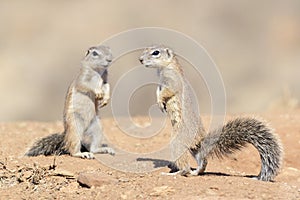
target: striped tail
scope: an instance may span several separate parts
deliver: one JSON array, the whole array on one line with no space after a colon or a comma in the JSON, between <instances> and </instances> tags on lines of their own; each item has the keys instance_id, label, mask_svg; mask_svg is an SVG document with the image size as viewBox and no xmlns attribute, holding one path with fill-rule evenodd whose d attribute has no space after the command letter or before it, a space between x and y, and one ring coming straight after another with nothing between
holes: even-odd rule
<instances>
[{"instance_id":1,"label":"striped tail","mask_svg":"<svg viewBox=\"0 0 300 200\"><path fill-rule=\"evenodd\" d=\"M261 159L261 170L258 176L258 179L264 181L272 181L279 172L281 165L283 152L280 140L266 124L254 118L238 118L228 122L225 126L208 134L208 135L204 140L202 144L202 148L205 149L205 146L210 146L209 154L215 155L218 157L222 157L230 154L240 149L245 146L249 143L253 145L258 151Z\"/></svg>"},{"instance_id":2,"label":"striped tail","mask_svg":"<svg viewBox=\"0 0 300 200\"><path fill-rule=\"evenodd\" d=\"M46 156L51 155L59 155L68 153L64 148L64 134L62 134L56 133L43 138L35 142L31 148L27 151L25 155L27 156L31 156L46 155Z\"/></svg>"}]
</instances>

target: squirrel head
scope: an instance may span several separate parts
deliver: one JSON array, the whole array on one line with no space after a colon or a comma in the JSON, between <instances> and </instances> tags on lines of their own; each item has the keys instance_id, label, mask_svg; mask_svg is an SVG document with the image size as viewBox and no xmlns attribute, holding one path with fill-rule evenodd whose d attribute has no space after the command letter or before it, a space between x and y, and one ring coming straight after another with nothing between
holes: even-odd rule
<instances>
[{"instance_id":1,"label":"squirrel head","mask_svg":"<svg viewBox=\"0 0 300 200\"><path fill-rule=\"evenodd\" d=\"M156 46L152 46L145 49L139 59L141 63L147 67L161 68L169 66L170 63L176 62L175 56L172 49L169 48L162 45L154 45Z\"/></svg>"},{"instance_id":2,"label":"squirrel head","mask_svg":"<svg viewBox=\"0 0 300 200\"><path fill-rule=\"evenodd\" d=\"M95 46L91 47L87 50L84 58L83 61L84 64L89 66L94 69L96 69L100 67L108 67L112 61L113 57L111 51L111 49L107 46L99 45L101 46Z\"/></svg>"}]
</instances>

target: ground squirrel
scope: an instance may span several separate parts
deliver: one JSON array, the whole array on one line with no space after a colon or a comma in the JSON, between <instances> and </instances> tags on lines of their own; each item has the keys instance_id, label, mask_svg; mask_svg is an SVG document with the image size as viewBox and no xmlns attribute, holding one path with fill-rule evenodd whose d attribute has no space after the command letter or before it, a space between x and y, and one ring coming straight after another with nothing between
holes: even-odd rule
<instances>
[{"instance_id":1,"label":"ground squirrel","mask_svg":"<svg viewBox=\"0 0 300 200\"><path fill-rule=\"evenodd\" d=\"M105 46L99 45L101 46L92 47L88 49L85 56L82 61L82 65L78 75L69 87L66 96L64 110L64 132L60 134L53 134L37 141L34 144L25 155L30 156L59 154L70 154L71 156L91 159L94 158L93 153L105 153L114 154L114 150L111 148L101 146L103 134L99 114L99 109L107 104L110 97L110 88L106 78L108 74L107 69L112 60L112 56L110 48Z\"/></svg>"},{"instance_id":2,"label":"ground squirrel","mask_svg":"<svg viewBox=\"0 0 300 200\"><path fill-rule=\"evenodd\" d=\"M220 158L242 148L248 143L252 144L259 152L261 160L261 170L257 179L265 181L271 181L278 173L280 169L282 158L282 147L279 139L265 123L255 118L239 118L232 120L219 129L206 133L203 127L200 116L198 116L192 107L191 102L191 98L192 92L184 77L182 68L172 50L162 45L157 45L146 48L140 58L140 62L146 67L158 68L159 84L157 90L157 102L162 111L166 112L171 121L173 129L173 133L178 135L178 141L171 145L172 154L176 155L179 151L183 152L176 159L172 166L171 174L192 175L198 175L204 172L207 164L207 156L215 155ZM198 167L192 171L188 161L189 152L196 159Z\"/></svg>"}]
</instances>

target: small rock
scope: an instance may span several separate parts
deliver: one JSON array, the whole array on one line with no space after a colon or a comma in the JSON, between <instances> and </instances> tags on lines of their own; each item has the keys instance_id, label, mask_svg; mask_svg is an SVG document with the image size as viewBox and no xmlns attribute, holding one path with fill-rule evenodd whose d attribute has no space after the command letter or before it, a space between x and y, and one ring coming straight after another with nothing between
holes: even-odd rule
<instances>
[{"instance_id":1,"label":"small rock","mask_svg":"<svg viewBox=\"0 0 300 200\"><path fill-rule=\"evenodd\" d=\"M300 171L296 168L291 167L287 167L288 170L296 172L298 172Z\"/></svg>"},{"instance_id":2,"label":"small rock","mask_svg":"<svg viewBox=\"0 0 300 200\"><path fill-rule=\"evenodd\" d=\"M77 179L78 183L82 186L90 188L93 186L96 187L100 187L104 185L112 184L113 183L117 183L117 180L103 173L95 172L92 172L88 173L83 173L79 174L78 178Z\"/></svg>"},{"instance_id":3,"label":"small rock","mask_svg":"<svg viewBox=\"0 0 300 200\"><path fill-rule=\"evenodd\" d=\"M23 173L23 177L26 179L29 179L32 175L33 173L30 171L26 171Z\"/></svg>"},{"instance_id":4,"label":"small rock","mask_svg":"<svg viewBox=\"0 0 300 200\"><path fill-rule=\"evenodd\" d=\"M108 175L112 175L114 173L112 171L108 171L107 173Z\"/></svg>"},{"instance_id":5,"label":"small rock","mask_svg":"<svg viewBox=\"0 0 300 200\"><path fill-rule=\"evenodd\" d=\"M127 178L121 177L120 179L119 177L119 182L129 182L129 179Z\"/></svg>"}]
</instances>

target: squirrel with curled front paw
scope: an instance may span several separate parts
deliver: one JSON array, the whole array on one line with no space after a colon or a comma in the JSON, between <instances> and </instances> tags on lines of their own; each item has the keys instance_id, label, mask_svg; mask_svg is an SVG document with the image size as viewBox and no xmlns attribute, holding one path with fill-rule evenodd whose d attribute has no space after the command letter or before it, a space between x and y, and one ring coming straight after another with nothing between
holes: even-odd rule
<instances>
[{"instance_id":1,"label":"squirrel with curled front paw","mask_svg":"<svg viewBox=\"0 0 300 200\"><path fill-rule=\"evenodd\" d=\"M79 74L71 84L68 89L65 101L64 112L64 132L50 135L35 142L25 155L29 156L70 154L71 156L83 158L94 159L94 153L107 153L112 155L116 154L113 148L102 146L103 132L99 114L99 109L108 103L110 96L110 88L107 79L108 74L107 69L112 60L112 54L109 47L100 45L88 49L82 63Z\"/></svg>"},{"instance_id":2,"label":"squirrel with curled front paw","mask_svg":"<svg viewBox=\"0 0 300 200\"><path fill-rule=\"evenodd\" d=\"M200 116L197 115L191 104L192 90L185 79L182 68L172 50L162 45L155 45L145 49L140 58L140 62L146 67L153 68L157 68L159 76L159 85L157 88L157 102L162 111L166 112L172 123L173 132L179 139L171 145L171 153L176 155L183 149L182 153L178 155L172 166L171 174L179 174L187 176L199 175L205 171L207 163L207 158L213 154L220 158L230 154L237 150L239 150L248 143L252 144L259 152L261 160L261 170L257 178L258 180L267 181L273 180L280 170L282 159L282 148L280 140L274 132L263 122L254 118L237 118L230 121L222 127L216 130L206 133L202 124ZM196 169L192 170L189 165L188 156L189 152L194 157L198 165Z\"/></svg>"}]
</instances>

